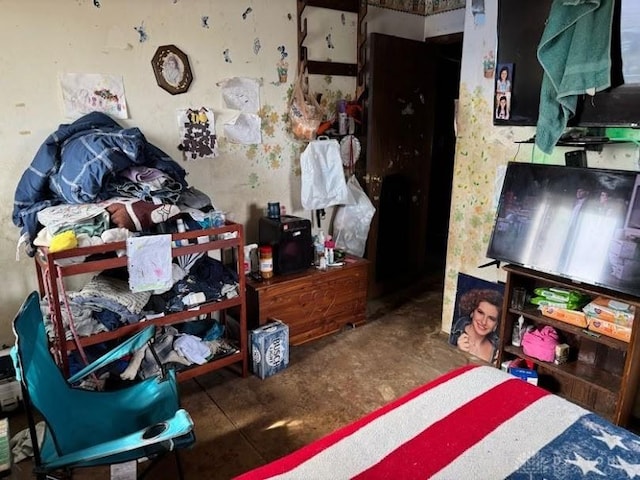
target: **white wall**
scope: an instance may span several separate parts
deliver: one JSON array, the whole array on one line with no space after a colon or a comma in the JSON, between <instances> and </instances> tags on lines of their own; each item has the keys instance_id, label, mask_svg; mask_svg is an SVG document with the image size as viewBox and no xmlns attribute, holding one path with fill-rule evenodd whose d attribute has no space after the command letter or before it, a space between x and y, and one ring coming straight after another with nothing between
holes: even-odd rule
<instances>
[{"instance_id":1,"label":"white wall","mask_svg":"<svg viewBox=\"0 0 640 480\"><path fill-rule=\"evenodd\" d=\"M366 19L367 23L367 31L371 33L376 32L414 40L423 40L430 37L462 32L464 28L464 9L453 10L435 15L424 16L409 14L398 11L373 6L369 6Z\"/></svg>"},{"instance_id":2,"label":"white wall","mask_svg":"<svg viewBox=\"0 0 640 480\"><path fill-rule=\"evenodd\" d=\"M394 10L376 7L369 5L366 19L368 33L380 33L420 41L424 39L425 16L409 14Z\"/></svg>"},{"instance_id":3,"label":"white wall","mask_svg":"<svg viewBox=\"0 0 640 480\"><path fill-rule=\"evenodd\" d=\"M424 33L424 38L434 37L449 34L463 32L464 30L465 9L458 9L428 16L425 18Z\"/></svg>"}]
</instances>

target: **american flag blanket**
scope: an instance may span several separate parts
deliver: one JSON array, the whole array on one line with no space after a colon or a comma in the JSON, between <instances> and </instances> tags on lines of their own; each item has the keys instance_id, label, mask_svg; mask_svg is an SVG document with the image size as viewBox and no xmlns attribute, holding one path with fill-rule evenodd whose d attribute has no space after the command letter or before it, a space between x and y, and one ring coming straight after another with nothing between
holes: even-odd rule
<instances>
[{"instance_id":1,"label":"american flag blanket","mask_svg":"<svg viewBox=\"0 0 640 480\"><path fill-rule=\"evenodd\" d=\"M484 366L468 366L453 371L415 390L355 422L332 433L280 459L239 476L237 480L276 479L312 480L361 479L499 479L627 479L640 478L640 438L596 415L544 390L495 368Z\"/></svg>"}]
</instances>

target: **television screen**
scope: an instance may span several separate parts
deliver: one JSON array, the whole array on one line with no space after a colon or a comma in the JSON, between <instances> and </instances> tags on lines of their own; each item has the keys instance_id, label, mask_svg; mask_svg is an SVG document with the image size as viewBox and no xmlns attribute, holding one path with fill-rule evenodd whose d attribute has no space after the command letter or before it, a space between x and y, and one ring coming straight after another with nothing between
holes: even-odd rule
<instances>
[{"instance_id":1,"label":"television screen","mask_svg":"<svg viewBox=\"0 0 640 480\"><path fill-rule=\"evenodd\" d=\"M640 177L637 172L538 164L509 162L506 172L493 230L488 249L487 257L578 281L640 296L640 198L633 193L640 183L635 181Z\"/></svg>"},{"instance_id":2,"label":"television screen","mask_svg":"<svg viewBox=\"0 0 640 480\"><path fill-rule=\"evenodd\" d=\"M550 10L552 0L498 0L498 40L495 76L496 85L494 125L536 126L538 117L540 90L543 72L537 58L537 50ZM584 101L578 102L578 110L570 125L588 127L625 126L640 127L640 2L636 0L622 0L615 3L611 53L612 61L612 87L593 96L584 96ZM506 66L510 82L510 91L507 97L508 112L506 116L499 114L500 98L498 84Z\"/></svg>"}]
</instances>

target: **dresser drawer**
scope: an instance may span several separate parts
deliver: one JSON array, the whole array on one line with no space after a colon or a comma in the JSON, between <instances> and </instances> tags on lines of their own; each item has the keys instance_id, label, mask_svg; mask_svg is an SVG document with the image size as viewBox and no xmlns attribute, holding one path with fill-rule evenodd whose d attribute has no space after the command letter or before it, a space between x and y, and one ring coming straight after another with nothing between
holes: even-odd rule
<instances>
[{"instance_id":1,"label":"dresser drawer","mask_svg":"<svg viewBox=\"0 0 640 480\"><path fill-rule=\"evenodd\" d=\"M367 276L368 262L360 258L342 267L333 267L325 271L310 270L301 274L279 277L267 282L250 283L247 287L249 321L255 326L265 324L274 317L289 325L290 344L295 345L336 332L346 325L355 325L363 323L365 319L367 292Z\"/></svg>"}]
</instances>

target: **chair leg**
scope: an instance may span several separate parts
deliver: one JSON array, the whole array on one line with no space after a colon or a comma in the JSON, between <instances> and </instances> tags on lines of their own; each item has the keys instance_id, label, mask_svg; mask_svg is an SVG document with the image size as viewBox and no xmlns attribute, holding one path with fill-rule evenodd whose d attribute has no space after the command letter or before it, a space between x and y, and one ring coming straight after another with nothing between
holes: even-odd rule
<instances>
[{"instance_id":1,"label":"chair leg","mask_svg":"<svg viewBox=\"0 0 640 480\"><path fill-rule=\"evenodd\" d=\"M36 475L37 480L68 480L72 479L73 475L71 469L65 469L54 472L46 472L34 470L35 477Z\"/></svg>"},{"instance_id":2,"label":"chair leg","mask_svg":"<svg viewBox=\"0 0 640 480\"><path fill-rule=\"evenodd\" d=\"M180 457L179 450L175 448L174 452L176 461L176 465L178 472L178 479L180 480L184 480L184 476L183 472L182 463Z\"/></svg>"},{"instance_id":3,"label":"chair leg","mask_svg":"<svg viewBox=\"0 0 640 480\"><path fill-rule=\"evenodd\" d=\"M149 465L137 476L137 480L143 480L147 475L162 458L164 458L164 455L158 455L150 459ZM184 475L183 471L182 464L179 453L179 449L175 449L173 450L175 458L177 471L177 480L184 480Z\"/></svg>"}]
</instances>

